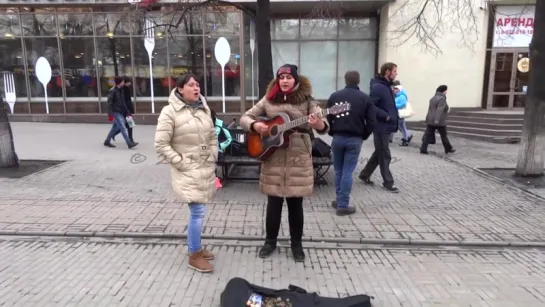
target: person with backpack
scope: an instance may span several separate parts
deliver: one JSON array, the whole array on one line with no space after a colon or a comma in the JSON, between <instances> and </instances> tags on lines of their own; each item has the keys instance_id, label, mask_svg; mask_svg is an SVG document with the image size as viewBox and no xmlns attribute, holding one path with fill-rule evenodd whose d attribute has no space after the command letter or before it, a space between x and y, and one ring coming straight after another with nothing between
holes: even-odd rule
<instances>
[{"instance_id":1,"label":"person with backpack","mask_svg":"<svg viewBox=\"0 0 545 307\"><path fill-rule=\"evenodd\" d=\"M218 118L216 112L210 108L212 120L214 124L215 132L218 139L218 159L221 159L226 149L232 142L232 137L229 131L222 120Z\"/></svg>"}]
</instances>

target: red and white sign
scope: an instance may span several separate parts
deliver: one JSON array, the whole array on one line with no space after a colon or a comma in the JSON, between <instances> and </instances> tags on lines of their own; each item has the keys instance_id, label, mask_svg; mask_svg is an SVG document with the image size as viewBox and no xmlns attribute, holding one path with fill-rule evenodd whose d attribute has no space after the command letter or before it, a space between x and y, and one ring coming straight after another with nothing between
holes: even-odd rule
<instances>
[{"instance_id":1,"label":"red and white sign","mask_svg":"<svg viewBox=\"0 0 545 307\"><path fill-rule=\"evenodd\" d=\"M535 6L497 6L495 9L495 17L494 38L493 47L528 47L531 41L533 35L535 8Z\"/></svg>"}]
</instances>

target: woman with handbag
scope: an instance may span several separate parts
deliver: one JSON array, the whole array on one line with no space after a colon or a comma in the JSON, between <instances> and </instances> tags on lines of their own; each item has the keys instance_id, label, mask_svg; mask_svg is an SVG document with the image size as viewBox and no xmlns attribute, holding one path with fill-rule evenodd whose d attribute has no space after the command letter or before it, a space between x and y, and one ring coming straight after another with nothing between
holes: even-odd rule
<instances>
[{"instance_id":1,"label":"woman with handbag","mask_svg":"<svg viewBox=\"0 0 545 307\"><path fill-rule=\"evenodd\" d=\"M405 119L410 117L414 115L412 108L407 99L407 94L403 89L401 85L394 86L395 100L396 107L398 110L399 122L398 120L399 129L402 134L402 142L399 146L408 146L412 139L413 135L409 133L408 128L407 130Z\"/></svg>"}]
</instances>

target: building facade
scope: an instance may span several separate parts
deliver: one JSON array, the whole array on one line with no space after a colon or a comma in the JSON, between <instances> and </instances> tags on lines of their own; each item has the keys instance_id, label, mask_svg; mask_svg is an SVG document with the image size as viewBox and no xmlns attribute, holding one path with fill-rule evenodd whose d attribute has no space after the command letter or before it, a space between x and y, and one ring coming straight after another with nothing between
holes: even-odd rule
<instances>
[{"instance_id":1,"label":"building facade","mask_svg":"<svg viewBox=\"0 0 545 307\"><path fill-rule=\"evenodd\" d=\"M29 4L25 0L13 1L0 0L0 78L7 73L14 75L16 96L15 115L42 115L46 113L45 96L47 92L50 114L99 114L107 112L106 97L116 75L132 77L136 113L150 114L153 91L155 113L159 113L174 85L175 77L190 71L199 76L202 90L213 108L225 116L237 116L257 102L257 66L259 50L254 49L255 30L250 12L255 8L255 1L242 0L231 6L201 6L187 12L169 1L160 1L155 9L146 13L125 2L102 0L56 1L47 1L47 5ZM391 61L399 65L399 78L407 91L416 114L412 120L424 119L429 99L439 84L447 84L449 88L449 104L453 107L513 108L523 106L524 77L516 67L517 61L527 57L532 11L518 10L525 15L514 17L508 15L517 9L506 5L503 11L475 5L474 31L478 33L468 48L460 47L460 33L445 32L435 40L441 51L439 55L423 51L415 38L403 39L396 35L400 27L407 23L396 15L404 9L402 1L343 1L343 12L335 12L330 8L317 9L317 2L292 2L271 0L272 17L271 26L273 64L274 69L285 63L298 64L300 73L309 77L313 85L314 96L323 102L334 91L344 87L343 75L346 70L355 69L361 73L361 89L367 92L370 79L382 62ZM221 65L214 58L214 46L219 37L225 37L230 45L231 55L224 71L225 108L223 113ZM38 57L45 57L52 66L51 81L44 87L35 75L34 68ZM154 42L150 75L150 59L144 45L145 14L154 22ZM522 23L526 32L512 29L515 18L517 26ZM506 39L499 34L514 32ZM498 39L489 36L498 32Z\"/></svg>"}]
</instances>

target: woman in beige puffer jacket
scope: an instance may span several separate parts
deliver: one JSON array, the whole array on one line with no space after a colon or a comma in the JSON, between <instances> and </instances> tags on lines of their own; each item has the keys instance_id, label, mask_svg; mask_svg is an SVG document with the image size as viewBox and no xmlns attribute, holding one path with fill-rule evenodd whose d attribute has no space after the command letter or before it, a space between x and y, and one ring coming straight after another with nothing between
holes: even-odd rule
<instances>
[{"instance_id":1,"label":"woman in beige puffer jacket","mask_svg":"<svg viewBox=\"0 0 545 307\"><path fill-rule=\"evenodd\" d=\"M329 127L325 118L319 118L311 116L308 123L296 130L290 137L290 148L278 148L272 155L262 162L259 185L261 192L268 196L266 219L266 241L259 253L259 257L264 258L269 256L276 248L281 219L282 209L285 197L287 203L292 252L296 262L304 261L305 255L302 246L302 239L304 219L303 208L303 198L312 194L314 183L314 173L312 159L312 145L309 132L314 128L320 135L328 132ZM306 77L298 75L297 66L286 64L278 69L276 78L269 84L266 95L252 108L241 117L240 123L244 130L265 133L264 126L255 120L260 116L273 117L284 111L293 120L321 111L317 103L312 97L312 88L310 82Z\"/></svg>"},{"instance_id":2,"label":"woman in beige puffer jacket","mask_svg":"<svg viewBox=\"0 0 545 307\"><path fill-rule=\"evenodd\" d=\"M188 231L189 267L201 272L210 272L214 269L208 261L214 259L214 255L201 247L201 237L203 220L205 215L205 204L211 200L215 191L215 176L216 162L218 153L217 140L210 110L204 98L200 93L200 88L195 76L189 74L183 76L178 80L176 88L172 91L168 100L169 104L163 108L159 117L155 138L155 147L157 152L166 163L170 164L173 190L179 199L188 204L190 211L190 219L188 225Z\"/></svg>"}]
</instances>

